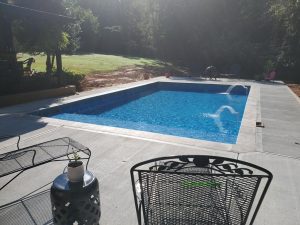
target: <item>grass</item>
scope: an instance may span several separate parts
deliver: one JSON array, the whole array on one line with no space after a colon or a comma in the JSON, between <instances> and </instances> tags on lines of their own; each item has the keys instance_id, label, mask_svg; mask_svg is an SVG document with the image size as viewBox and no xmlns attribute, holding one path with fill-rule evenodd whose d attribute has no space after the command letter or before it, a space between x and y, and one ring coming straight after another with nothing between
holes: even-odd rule
<instances>
[{"instance_id":1,"label":"grass","mask_svg":"<svg viewBox=\"0 0 300 225\"><path fill-rule=\"evenodd\" d=\"M109 72L118 70L123 67L134 66L144 66L159 67L157 68L163 67L164 63L158 60L151 59L145 58L133 57L117 56L113 55L93 54L86 55L62 55L63 65L64 69L75 73L82 74L89 74L99 72ZM32 70L33 69L38 72L45 72L45 68L46 56L44 55L38 55L32 56L28 54L22 53L18 55L18 60L21 61L26 59L30 57L35 57L35 62L32 66Z\"/></svg>"}]
</instances>

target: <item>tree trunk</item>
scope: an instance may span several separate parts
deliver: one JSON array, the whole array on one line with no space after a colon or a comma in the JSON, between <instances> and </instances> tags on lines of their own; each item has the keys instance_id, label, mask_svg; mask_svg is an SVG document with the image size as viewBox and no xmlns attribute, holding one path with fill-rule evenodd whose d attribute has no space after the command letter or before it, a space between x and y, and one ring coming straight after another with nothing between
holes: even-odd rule
<instances>
[{"instance_id":1,"label":"tree trunk","mask_svg":"<svg viewBox=\"0 0 300 225\"><path fill-rule=\"evenodd\" d=\"M61 52L60 51L56 51L56 55L55 53L56 57L56 61L57 73L60 74L62 73L62 61Z\"/></svg>"},{"instance_id":2,"label":"tree trunk","mask_svg":"<svg viewBox=\"0 0 300 225\"><path fill-rule=\"evenodd\" d=\"M51 61L51 57L50 53L47 52L46 63L46 73L49 74L52 72Z\"/></svg>"},{"instance_id":3,"label":"tree trunk","mask_svg":"<svg viewBox=\"0 0 300 225\"><path fill-rule=\"evenodd\" d=\"M57 72L56 72L58 80L58 85L62 84L61 83L62 66L62 60L61 53L58 49L58 52L57 50L55 54L56 56L56 62Z\"/></svg>"},{"instance_id":4,"label":"tree trunk","mask_svg":"<svg viewBox=\"0 0 300 225\"><path fill-rule=\"evenodd\" d=\"M51 65L51 71L53 69L55 57L55 54L52 54Z\"/></svg>"}]
</instances>

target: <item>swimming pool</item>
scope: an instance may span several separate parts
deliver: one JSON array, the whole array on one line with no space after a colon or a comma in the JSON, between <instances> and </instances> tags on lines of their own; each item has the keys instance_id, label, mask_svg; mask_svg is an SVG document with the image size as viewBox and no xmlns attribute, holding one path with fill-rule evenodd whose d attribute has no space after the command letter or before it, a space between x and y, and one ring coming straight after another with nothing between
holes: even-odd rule
<instances>
[{"instance_id":1,"label":"swimming pool","mask_svg":"<svg viewBox=\"0 0 300 225\"><path fill-rule=\"evenodd\" d=\"M250 87L206 84L162 82L157 82L151 84L94 97L41 111L36 114L40 115L65 120L124 128L158 133L191 138L217 142L234 144L236 143Z\"/></svg>"}]
</instances>

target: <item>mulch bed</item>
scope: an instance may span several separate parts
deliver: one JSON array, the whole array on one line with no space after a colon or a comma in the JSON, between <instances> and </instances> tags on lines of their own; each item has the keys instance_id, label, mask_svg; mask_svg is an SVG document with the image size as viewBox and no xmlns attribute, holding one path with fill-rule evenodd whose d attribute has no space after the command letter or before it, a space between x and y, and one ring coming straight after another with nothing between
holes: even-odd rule
<instances>
[{"instance_id":1,"label":"mulch bed","mask_svg":"<svg viewBox=\"0 0 300 225\"><path fill-rule=\"evenodd\" d=\"M155 77L164 75L167 72L163 70L154 70L136 67L132 67L128 68L124 68L117 71L105 73L95 73L87 75L81 82L81 88L83 91L90 90L96 88L107 87L122 84L149 79Z\"/></svg>"},{"instance_id":2,"label":"mulch bed","mask_svg":"<svg viewBox=\"0 0 300 225\"><path fill-rule=\"evenodd\" d=\"M299 97L300 97L300 84L287 84L292 91Z\"/></svg>"},{"instance_id":3,"label":"mulch bed","mask_svg":"<svg viewBox=\"0 0 300 225\"><path fill-rule=\"evenodd\" d=\"M127 67L114 72L100 73L95 73L87 75L81 82L80 86L80 90L83 91L89 90L97 88L106 87L122 84L143 80L165 75L167 71L164 69L158 70L160 69L148 69L137 67ZM287 84L296 95L300 97L300 84Z\"/></svg>"}]
</instances>

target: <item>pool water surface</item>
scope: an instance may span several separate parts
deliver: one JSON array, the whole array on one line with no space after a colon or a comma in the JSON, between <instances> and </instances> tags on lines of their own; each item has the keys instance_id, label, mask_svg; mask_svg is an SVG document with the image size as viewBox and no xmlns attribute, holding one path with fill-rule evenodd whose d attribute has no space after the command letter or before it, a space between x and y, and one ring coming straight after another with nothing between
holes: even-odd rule
<instances>
[{"instance_id":1,"label":"pool water surface","mask_svg":"<svg viewBox=\"0 0 300 225\"><path fill-rule=\"evenodd\" d=\"M126 98L120 92L120 96L115 97L117 104L110 103L105 105L96 99L91 102L86 102L83 108L79 103L67 109L62 108L55 113L51 113L50 117L59 119L101 125L131 129L198 139L210 141L234 144L236 143L247 99L247 95L241 91L231 94L225 92L228 87L207 90L199 89L181 89L160 88L139 97L134 98L130 100L122 101L122 98Z\"/></svg>"}]
</instances>

